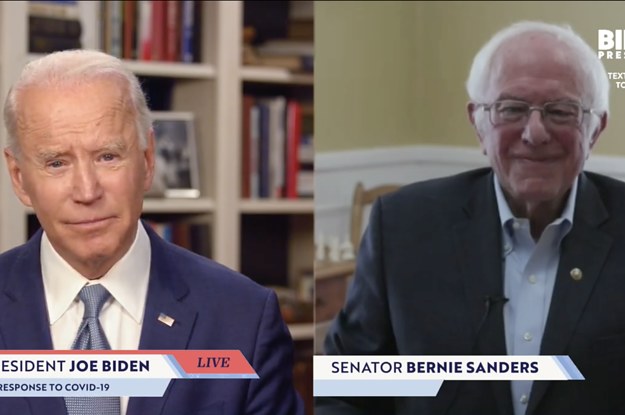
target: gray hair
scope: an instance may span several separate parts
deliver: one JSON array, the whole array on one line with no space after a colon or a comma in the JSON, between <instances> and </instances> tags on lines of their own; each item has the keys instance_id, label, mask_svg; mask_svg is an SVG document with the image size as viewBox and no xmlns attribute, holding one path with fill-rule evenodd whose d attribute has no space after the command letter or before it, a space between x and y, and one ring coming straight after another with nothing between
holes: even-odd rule
<instances>
[{"instance_id":1,"label":"gray hair","mask_svg":"<svg viewBox=\"0 0 625 415\"><path fill-rule=\"evenodd\" d=\"M542 33L551 35L569 49L571 53L567 55L571 65L575 65L579 71L582 88L582 104L602 113L609 113L609 92L610 86L606 71L602 62L597 56L596 52L568 25L560 26L543 22L523 21L507 27L495 34L482 48L474 58L466 84L468 95L473 102L482 103L486 102L489 85L497 74L498 67L493 67L496 55L500 48L506 41L527 33Z\"/></svg>"},{"instance_id":2,"label":"gray hair","mask_svg":"<svg viewBox=\"0 0 625 415\"><path fill-rule=\"evenodd\" d=\"M147 146L147 137L152 126L150 112L138 79L132 72L124 67L122 61L112 56L96 50L67 50L52 53L30 62L25 66L16 82L11 88L5 101L4 112L4 120L8 135L8 148L17 156L20 150L17 135L17 116L19 109L19 95L21 91L30 87L43 86L75 85L83 82L101 78L107 78L119 80L128 93L135 113L135 121L140 147L144 150Z\"/></svg>"}]
</instances>

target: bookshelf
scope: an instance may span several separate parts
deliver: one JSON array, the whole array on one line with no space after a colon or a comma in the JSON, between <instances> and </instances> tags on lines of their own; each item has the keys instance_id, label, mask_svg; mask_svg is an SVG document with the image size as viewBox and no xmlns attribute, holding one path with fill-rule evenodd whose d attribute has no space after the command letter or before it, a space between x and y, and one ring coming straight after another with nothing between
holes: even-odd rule
<instances>
[{"instance_id":1,"label":"bookshelf","mask_svg":"<svg viewBox=\"0 0 625 415\"><path fill-rule=\"evenodd\" d=\"M148 217L162 217L185 221L206 221L209 225L213 259L236 270L243 270L248 259L242 257L243 240L263 240L264 235L251 235L255 228L268 229L266 221L283 223L280 230L286 257L281 273L289 287L297 290L302 269L313 267L313 199L242 199L240 190L241 176L241 98L245 84L262 84L269 87L313 89L313 75L294 75L283 69L261 67L245 67L241 65L243 13L244 3L240 1L222 2L196 2L201 8L202 19L201 38L201 61L197 63L180 63L124 60L126 66L139 76L171 83L171 110L195 113L200 180L200 197L195 199L145 198L144 213ZM37 56L28 52L28 3L24 1L0 2L0 93L3 99L25 63ZM26 241L33 216L32 210L23 207L13 194L8 174L4 165L0 171L0 251L5 251ZM83 48L100 48L100 2L79 2L80 17L83 24L82 42ZM298 339L312 336L312 330L305 325L295 327ZM0 142L3 148L6 141L5 131L2 127ZM245 226L251 216L254 226ZM255 269L255 264L246 264L248 269ZM257 279L251 271L248 276Z\"/></svg>"},{"instance_id":2,"label":"bookshelf","mask_svg":"<svg viewBox=\"0 0 625 415\"><path fill-rule=\"evenodd\" d=\"M242 95L248 87L298 94L302 91L312 97L313 75L295 75L284 69L242 66L242 49L244 1L208 1L195 3L201 6L201 61L194 63L182 63L124 60L126 66L142 79L171 85L171 106L168 110L194 113L196 122L195 133L199 163L200 197L193 199L145 198L143 212L147 220L180 221L192 224L205 223L210 246L211 258L231 268L243 272L256 281L278 281L297 292L303 275L311 276L314 255L313 236L313 199L254 199L241 197ZM0 2L0 94L3 99L25 64L37 56L28 52L28 3L24 1ZM22 206L13 193L6 166L0 167L0 253L24 243L37 222L32 210ZM312 341L314 330L312 322L297 322L288 324L296 346L296 364L294 369L296 384L306 403L308 413L312 413ZM98 49L101 43L99 26L102 20L100 2L82 1L78 4L82 30L81 42L84 48ZM6 145L6 134L3 125L0 131L0 148Z\"/></svg>"}]
</instances>

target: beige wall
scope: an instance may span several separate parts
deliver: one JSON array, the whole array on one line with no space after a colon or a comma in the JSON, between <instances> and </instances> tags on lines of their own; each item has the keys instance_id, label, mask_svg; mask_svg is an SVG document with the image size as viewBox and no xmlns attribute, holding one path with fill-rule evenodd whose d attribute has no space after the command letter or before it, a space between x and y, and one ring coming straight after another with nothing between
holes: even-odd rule
<instances>
[{"instance_id":1,"label":"beige wall","mask_svg":"<svg viewBox=\"0 0 625 415\"><path fill-rule=\"evenodd\" d=\"M595 49L597 41L597 29L625 29L625 2L518 2L316 2L315 16L316 26L316 124L315 145L318 152L363 148L425 144L477 146L465 112L467 98L464 84L472 58L479 48L497 30L517 20L542 20L555 23L568 23ZM611 86L611 115L608 128L595 149L596 153L625 156L625 118L621 115L625 108L625 90ZM625 60L603 61L608 71L625 73Z\"/></svg>"},{"instance_id":2,"label":"beige wall","mask_svg":"<svg viewBox=\"0 0 625 415\"><path fill-rule=\"evenodd\" d=\"M360 147L373 147L383 145L395 146L412 144L420 126L417 112L418 84L422 78L416 77L417 70L418 42L415 31L418 26L415 3L407 2L315 2L315 151L339 150Z\"/></svg>"}]
</instances>

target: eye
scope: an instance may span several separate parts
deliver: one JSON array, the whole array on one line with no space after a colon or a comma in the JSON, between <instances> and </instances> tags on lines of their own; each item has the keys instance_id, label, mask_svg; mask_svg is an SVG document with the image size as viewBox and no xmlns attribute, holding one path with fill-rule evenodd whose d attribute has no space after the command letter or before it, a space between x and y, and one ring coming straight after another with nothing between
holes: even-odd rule
<instances>
[{"instance_id":1,"label":"eye","mask_svg":"<svg viewBox=\"0 0 625 415\"><path fill-rule=\"evenodd\" d=\"M107 162L116 160L119 157L115 154L111 153L105 153L100 157L102 161L103 161Z\"/></svg>"},{"instance_id":2,"label":"eye","mask_svg":"<svg viewBox=\"0 0 625 415\"><path fill-rule=\"evenodd\" d=\"M64 165L64 163L60 160L51 160L46 163L46 166L53 169L57 169L63 167Z\"/></svg>"},{"instance_id":3,"label":"eye","mask_svg":"<svg viewBox=\"0 0 625 415\"><path fill-rule=\"evenodd\" d=\"M527 105L522 104L518 103L502 103L497 106L497 111L505 115L513 115L522 114L526 113L528 108Z\"/></svg>"},{"instance_id":4,"label":"eye","mask_svg":"<svg viewBox=\"0 0 625 415\"><path fill-rule=\"evenodd\" d=\"M571 117L576 116L578 112L576 108L575 107L559 105L557 106L550 107L546 109L547 113L554 116L563 117Z\"/></svg>"},{"instance_id":5,"label":"eye","mask_svg":"<svg viewBox=\"0 0 625 415\"><path fill-rule=\"evenodd\" d=\"M581 109L577 105L566 103L555 103L557 104L552 104L545 107L545 111L546 115L553 123L567 125L580 122Z\"/></svg>"}]
</instances>

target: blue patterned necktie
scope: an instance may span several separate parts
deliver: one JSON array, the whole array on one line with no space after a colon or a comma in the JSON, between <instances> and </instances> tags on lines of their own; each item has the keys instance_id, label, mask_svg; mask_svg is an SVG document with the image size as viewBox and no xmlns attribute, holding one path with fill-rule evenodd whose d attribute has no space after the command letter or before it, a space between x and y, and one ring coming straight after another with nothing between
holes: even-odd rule
<instances>
[{"instance_id":1,"label":"blue patterned necktie","mask_svg":"<svg viewBox=\"0 0 625 415\"><path fill-rule=\"evenodd\" d=\"M84 286L80 291L79 296L84 305L84 312L83 319L73 344L72 349L77 350L104 350L111 349L99 321L99 314L104 304L111 294L100 284ZM119 397L65 397L65 401L68 413L68 415L120 415L120 402Z\"/></svg>"}]
</instances>

